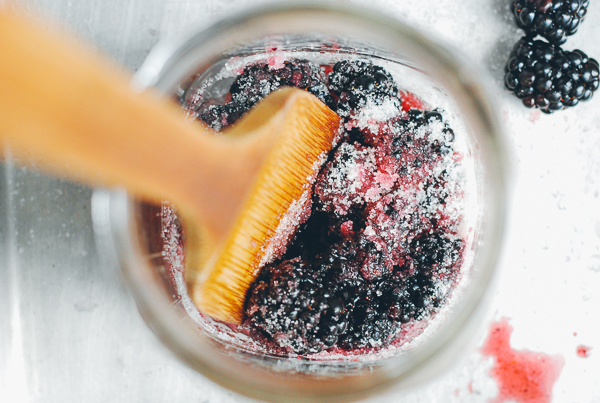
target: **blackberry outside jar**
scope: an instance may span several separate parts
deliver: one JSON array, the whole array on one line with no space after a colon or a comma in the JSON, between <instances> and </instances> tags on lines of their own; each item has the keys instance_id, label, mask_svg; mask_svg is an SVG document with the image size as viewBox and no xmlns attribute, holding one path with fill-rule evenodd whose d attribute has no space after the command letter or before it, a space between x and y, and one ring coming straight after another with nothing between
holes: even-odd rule
<instances>
[{"instance_id":1,"label":"blackberry outside jar","mask_svg":"<svg viewBox=\"0 0 600 403\"><path fill-rule=\"evenodd\" d=\"M456 135L464 145L465 171L465 224L470 235L463 269L465 278L445 309L428 327L418 342L388 353L314 360L301 357L281 357L247 346L248 338L235 334L196 313L188 300L181 295L182 279L173 278L170 249L179 247L165 241L165 206L143 203L123 192L98 190L93 196L93 219L100 251L119 265L146 322L162 341L183 361L212 380L241 394L269 401L333 401L356 400L393 386L407 388L430 379L448 367L470 341L470 336L482 317L492 284L503 232L505 208L505 169L502 135L494 107L486 94L484 80L468 61L404 23L370 10L345 4L290 3L266 6L228 17L177 42L163 43L154 49L136 75L134 83L140 90L151 86L190 108L199 90L206 96L221 97L232 80L221 80L222 72L243 60L257 60L272 52L283 60L300 56L322 65L345 59L368 60L389 70L395 77L403 77L399 87L443 109L452 119Z\"/></svg>"}]
</instances>

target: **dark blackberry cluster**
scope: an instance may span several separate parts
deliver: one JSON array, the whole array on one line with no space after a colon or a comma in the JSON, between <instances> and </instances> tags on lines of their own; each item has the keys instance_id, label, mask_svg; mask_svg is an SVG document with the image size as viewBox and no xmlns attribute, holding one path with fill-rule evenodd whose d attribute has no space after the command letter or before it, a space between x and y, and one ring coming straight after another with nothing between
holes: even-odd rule
<instances>
[{"instance_id":1,"label":"dark blackberry cluster","mask_svg":"<svg viewBox=\"0 0 600 403\"><path fill-rule=\"evenodd\" d=\"M230 89L231 101L223 105L209 105L198 111L199 118L214 129L218 131L236 121L251 108L273 91L282 87L294 87L303 89L312 93L333 109L333 99L326 86L326 77L319 67L308 61L297 59L283 62L283 67L275 70L266 63L255 64L245 68L242 74L236 77Z\"/></svg>"},{"instance_id":2,"label":"dark blackberry cluster","mask_svg":"<svg viewBox=\"0 0 600 403\"><path fill-rule=\"evenodd\" d=\"M219 131L235 122L257 103L273 91L282 87L294 87L304 89L312 93L342 117L348 117L350 111L365 105L368 99L380 105L386 100L394 100L400 108L397 87L391 75L382 67L360 61L340 61L334 65L331 73L327 79L320 67L306 60L285 61L283 68L273 69L266 63L259 63L246 67L241 75L236 77L230 89L231 101L223 105L201 105L197 113L199 118L214 129Z\"/></svg>"},{"instance_id":3,"label":"dark blackberry cluster","mask_svg":"<svg viewBox=\"0 0 600 403\"><path fill-rule=\"evenodd\" d=\"M437 274L445 277L454 275L451 269L461 258L461 252L463 245L463 241L455 237L440 231L430 233L422 234L411 242L410 251L411 256L418 270L427 272L433 269Z\"/></svg>"},{"instance_id":4,"label":"dark blackberry cluster","mask_svg":"<svg viewBox=\"0 0 600 403\"><path fill-rule=\"evenodd\" d=\"M347 332L339 336L339 344L343 349L351 350L359 348L380 347L387 345L393 341L401 325L412 320L420 320L432 309L438 307L442 299L435 287L434 280L428 273L415 270L411 274L408 267L402 267L383 275L375 281L358 280L341 283L346 287L346 292L351 298L348 307L349 311Z\"/></svg>"},{"instance_id":5,"label":"dark blackberry cluster","mask_svg":"<svg viewBox=\"0 0 600 403\"><path fill-rule=\"evenodd\" d=\"M202 109L197 112L200 119L215 130L219 131L235 122L243 116L249 109L246 104L240 104L233 102L231 102L224 105L213 105L203 106Z\"/></svg>"},{"instance_id":6,"label":"dark blackberry cluster","mask_svg":"<svg viewBox=\"0 0 600 403\"><path fill-rule=\"evenodd\" d=\"M377 104L381 104L386 100L395 100L400 107L400 102L398 98L398 89L391 75L384 68L362 61L350 61L344 60L338 62L333 66L333 70L329 77L329 89L337 98L337 108L336 112L343 117L347 117L350 110L358 108L366 104L367 99L374 101Z\"/></svg>"},{"instance_id":7,"label":"dark blackberry cluster","mask_svg":"<svg viewBox=\"0 0 600 403\"><path fill-rule=\"evenodd\" d=\"M516 44L510 56L505 69L505 87L522 101L526 107L536 107L549 114L555 111L575 106L581 101L590 99L594 92L598 87L598 62L579 50L565 51L559 46L567 41L567 36L574 34L587 12L589 0L512 0L512 10L518 26L526 31L526 35ZM546 41L535 39L537 35L544 37Z\"/></svg>"},{"instance_id":8,"label":"dark blackberry cluster","mask_svg":"<svg viewBox=\"0 0 600 403\"><path fill-rule=\"evenodd\" d=\"M263 336L273 340L278 348L282 348L288 352L300 354L315 353L332 346L338 342L338 336L346 331L348 324L348 312L342 301L323 285L324 273L317 268L308 266L301 258L293 258L278 265L265 268L261 274L261 279L255 282L249 296L246 323L255 329L264 332Z\"/></svg>"},{"instance_id":9,"label":"dark blackberry cluster","mask_svg":"<svg viewBox=\"0 0 600 403\"><path fill-rule=\"evenodd\" d=\"M512 4L512 10L518 26L523 29L532 37L539 35L545 38L551 43L559 45L564 43L569 35L573 35L577 30L579 25L586 15L589 0L514 0Z\"/></svg>"},{"instance_id":10,"label":"dark blackberry cluster","mask_svg":"<svg viewBox=\"0 0 600 403\"><path fill-rule=\"evenodd\" d=\"M539 107L544 113L549 113L576 105L581 101L589 100L598 87L599 77L599 66L597 61L579 50L569 51L564 51L560 48L539 40L534 40L524 37L516 44L506 67L505 86L519 98L522 99L524 105L528 107Z\"/></svg>"},{"instance_id":11,"label":"dark blackberry cluster","mask_svg":"<svg viewBox=\"0 0 600 403\"><path fill-rule=\"evenodd\" d=\"M247 105L249 109L261 100L274 90L283 87L294 87L303 89L312 93L319 98L326 104L332 106L332 99L325 84L326 77L319 67L306 60L294 60L292 61L285 61L283 67L278 69L273 69L267 64L257 64L247 67L241 75L237 76L230 90L232 101L240 104Z\"/></svg>"},{"instance_id":12,"label":"dark blackberry cluster","mask_svg":"<svg viewBox=\"0 0 600 403\"><path fill-rule=\"evenodd\" d=\"M275 347L298 354L316 353L335 345L347 350L385 346L393 341L401 325L410 321L423 319L432 309L437 308L446 297L435 286L436 281L447 281L451 279L443 273L451 273L459 262L464 242L455 236L436 232L423 234L411 243L408 263L369 281L357 272L355 259L365 247L356 246L355 241L329 244L327 253L314 255L306 261L307 253L300 257L291 258L265 268L251 289L246 311L246 324L263 332L263 336L274 343ZM296 246L311 241L312 232L304 232L310 224L300 230L295 241Z\"/></svg>"}]
</instances>

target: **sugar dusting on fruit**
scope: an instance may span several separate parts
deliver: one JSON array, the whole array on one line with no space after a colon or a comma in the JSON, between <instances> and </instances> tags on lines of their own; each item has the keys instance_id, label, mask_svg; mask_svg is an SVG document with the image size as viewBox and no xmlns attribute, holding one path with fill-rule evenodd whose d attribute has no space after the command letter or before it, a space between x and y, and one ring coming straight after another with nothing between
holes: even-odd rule
<instances>
[{"instance_id":1,"label":"sugar dusting on fruit","mask_svg":"<svg viewBox=\"0 0 600 403\"><path fill-rule=\"evenodd\" d=\"M313 359L352 359L364 356L381 357L409 349L437 327L464 285L466 267L470 267L473 231L464 218L466 199L465 149L455 137L455 120L442 109L434 109L405 87L401 89L388 71L379 66L361 60L340 60L336 63L319 65L272 51L263 59L234 60L217 77L229 79L229 91L219 99L206 100L204 95L188 94L188 112L218 131L232 124L272 91L285 86L303 88L314 94L342 117L340 137L316 174L313 186L284 218L261 263L261 273L249 291L244 321L241 326L220 323L197 312L187 294L183 277L183 255L181 231L171 217L173 208L165 204L165 253L184 308L198 322L200 327L221 340L230 341L249 349L285 356L309 356Z\"/></svg>"},{"instance_id":2,"label":"sugar dusting on fruit","mask_svg":"<svg viewBox=\"0 0 600 403\"><path fill-rule=\"evenodd\" d=\"M483 356L494 357L494 363L490 373L496 381L499 389L498 396L492 401L497 403L515 401L522 403L551 403L553 386L559 377L564 365L564 358L559 355L552 355L526 350L515 350L510 345L510 339L513 329L507 318L503 318L491 325L488 337L481 350Z\"/></svg>"}]
</instances>

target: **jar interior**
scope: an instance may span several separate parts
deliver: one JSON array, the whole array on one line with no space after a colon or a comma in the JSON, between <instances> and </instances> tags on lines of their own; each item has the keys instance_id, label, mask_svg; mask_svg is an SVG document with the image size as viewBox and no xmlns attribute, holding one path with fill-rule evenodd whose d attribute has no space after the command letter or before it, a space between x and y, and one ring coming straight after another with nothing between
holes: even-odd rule
<instances>
[{"instance_id":1,"label":"jar interior","mask_svg":"<svg viewBox=\"0 0 600 403\"><path fill-rule=\"evenodd\" d=\"M461 230L468 241L467 250L461 271L462 279L452 292L452 297L427 325L422 334L398 348L362 355L353 355L324 359L313 359L275 356L265 351L246 335L236 333L227 326L198 313L185 290L182 261L178 261L176 237L180 236L181 223L170 204L154 205L139 201L134 202L136 242L145 261L145 275L160 286L162 298L168 300L175 315L197 329L198 337L210 340L223 355L276 373L299 374L303 376L336 377L362 373L381 367L393 360L410 369L415 351L429 348L432 336L437 337L446 324L464 314L462 300L472 287L482 287L474 278L482 268L477 266L476 260L485 222L485 174L478 143L478 134L473 132L451 92L425 72L414 62L404 55L386 51L375 44L356 39L309 35L273 35L262 39L231 48L209 62L197 63L193 70L171 90L171 95L187 110L193 110L198 100L209 98L222 103L236 74L241 68L255 61L276 57L283 59L306 59L318 65L331 65L340 60L368 60L386 69L394 76L400 89L415 94L427 103L445 111L456 134L456 146L464 157L462 183L464 194Z\"/></svg>"}]
</instances>

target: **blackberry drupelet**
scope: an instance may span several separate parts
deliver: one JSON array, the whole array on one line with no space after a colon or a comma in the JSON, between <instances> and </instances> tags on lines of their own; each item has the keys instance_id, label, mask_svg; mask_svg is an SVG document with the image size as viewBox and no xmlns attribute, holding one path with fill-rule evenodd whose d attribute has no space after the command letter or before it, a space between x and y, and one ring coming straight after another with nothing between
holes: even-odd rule
<instances>
[{"instance_id":1,"label":"blackberry drupelet","mask_svg":"<svg viewBox=\"0 0 600 403\"><path fill-rule=\"evenodd\" d=\"M579 25L586 15L589 0L514 0L512 4L512 9L518 26L523 29L531 36L541 35L551 43L559 45L564 43L569 35L573 35L577 30Z\"/></svg>"},{"instance_id":2,"label":"blackberry drupelet","mask_svg":"<svg viewBox=\"0 0 600 403\"><path fill-rule=\"evenodd\" d=\"M521 39L514 47L506 67L505 82L506 88L522 100L524 105L528 107L538 107L542 112L549 113L577 105L581 101L589 100L598 87L599 77L599 66L597 61L579 50L565 51L558 47L539 40L533 40L526 36Z\"/></svg>"},{"instance_id":3,"label":"blackberry drupelet","mask_svg":"<svg viewBox=\"0 0 600 403\"><path fill-rule=\"evenodd\" d=\"M351 110L356 109L366 104L367 100L371 100L379 105L388 100L395 101L400 108L400 101L398 98L398 89L395 82L389 73L381 67L362 61L348 61L344 60L336 63L333 67L332 73L329 76L329 89L337 98L337 109L333 109L342 117L348 117Z\"/></svg>"}]
</instances>

